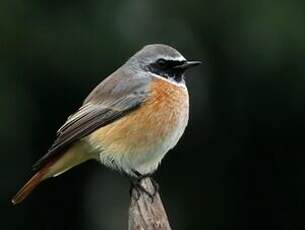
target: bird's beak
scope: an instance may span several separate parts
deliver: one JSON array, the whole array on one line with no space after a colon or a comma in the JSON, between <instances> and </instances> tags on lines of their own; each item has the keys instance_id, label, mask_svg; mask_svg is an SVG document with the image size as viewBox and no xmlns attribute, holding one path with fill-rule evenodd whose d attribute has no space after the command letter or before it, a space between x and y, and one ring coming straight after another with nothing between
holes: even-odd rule
<instances>
[{"instance_id":1,"label":"bird's beak","mask_svg":"<svg viewBox=\"0 0 305 230\"><path fill-rule=\"evenodd\" d=\"M201 61L187 61L185 62L180 65L175 66L174 68L177 69L186 70L190 68L194 67L201 64Z\"/></svg>"}]
</instances>

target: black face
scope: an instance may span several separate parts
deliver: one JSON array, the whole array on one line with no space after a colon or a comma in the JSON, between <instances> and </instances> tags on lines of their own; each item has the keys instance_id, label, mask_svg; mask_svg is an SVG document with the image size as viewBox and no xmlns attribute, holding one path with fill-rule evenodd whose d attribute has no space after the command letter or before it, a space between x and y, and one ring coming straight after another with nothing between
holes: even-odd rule
<instances>
[{"instance_id":1,"label":"black face","mask_svg":"<svg viewBox=\"0 0 305 230\"><path fill-rule=\"evenodd\" d=\"M185 61L167 60L160 58L162 59L159 59L155 62L148 65L147 68L149 71L165 78L170 79L168 78L173 79L178 82L181 82L183 79L183 74L185 70L182 68L177 68L177 67L182 65L187 62Z\"/></svg>"}]
</instances>

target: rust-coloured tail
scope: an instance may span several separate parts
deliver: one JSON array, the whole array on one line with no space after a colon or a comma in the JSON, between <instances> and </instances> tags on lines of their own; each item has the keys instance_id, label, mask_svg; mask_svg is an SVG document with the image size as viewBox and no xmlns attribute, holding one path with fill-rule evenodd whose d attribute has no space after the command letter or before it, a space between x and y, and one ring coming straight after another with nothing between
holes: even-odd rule
<instances>
[{"instance_id":1,"label":"rust-coloured tail","mask_svg":"<svg viewBox=\"0 0 305 230\"><path fill-rule=\"evenodd\" d=\"M80 143L75 144L69 149L61 154L55 157L50 157L46 163L46 164L41 167L36 173L19 191L13 198L11 201L14 205L19 203L23 201L35 188L37 186L44 180L51 177L55 177L80 164L92 158L96 158L94 154L90 154L88 150L88 146L82 142L78 142Z\"/></svg>"},{"instance_id":2,"label":"rust-coloured tail","mask_svg":"<svg viewBox=\"0 0 305 230\"><path fill-rule=\"evenodd\" d=\"M12 199L11 202L15 205L20 203L46 178L47 172L48 172L49 164L46 165L46 166L42 168L35 174L31 178L18 192Z\"/></svg>"},{"instance_id":3,"label":"rust-coloured tail","mask_svg":"<svg viewBox=\"0 0 305 230\"><path fill-rule=\"evenodd\" d=\"M15 205L22 202L34 189L37 185L41 183L43 179L43 174L39 173L41 172L39 171L24 185L12 199L11 202Z\"/></svg>"}]
</instances>

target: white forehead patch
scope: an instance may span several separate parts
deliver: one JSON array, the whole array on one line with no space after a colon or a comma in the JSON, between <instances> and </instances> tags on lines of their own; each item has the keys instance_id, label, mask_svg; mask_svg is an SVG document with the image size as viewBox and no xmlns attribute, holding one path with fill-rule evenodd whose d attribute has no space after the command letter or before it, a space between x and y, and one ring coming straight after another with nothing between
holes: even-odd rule
<instances>
[{"instance_id":1,"label":"white forehead patch","mask_svg":"<svg viewBox=\"0 0 305 230\"><path fill-rule=\"evenodd\" d=\"M161 59L176 61L186 61L186 60L182 55L173 57L174 56L161 55L157 55L156 60Z\"/></svg>"}]
</instances>

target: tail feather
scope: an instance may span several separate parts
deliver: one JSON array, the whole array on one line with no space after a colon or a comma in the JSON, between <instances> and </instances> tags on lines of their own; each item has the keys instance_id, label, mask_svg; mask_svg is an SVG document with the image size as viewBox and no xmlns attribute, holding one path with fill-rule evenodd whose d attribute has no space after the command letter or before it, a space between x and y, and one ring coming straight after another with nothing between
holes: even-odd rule
<instances>
[{"instance_id":1,"label":"tail feather","mask_svg":"<svg viewBox=\"0 0 305 230\"><path fill-rule=\"evenodd\" d=\"M35 174L31 178L17 193L12 199L11 202L15 205L20 203L37 187L45 178L46 180L46 175L48 167L44 167L41 169Z\"/></svg>"},{"instance_id":2,"label":"tail feather","mask_svg":"<svg viewBox=\"0 0 305 230\"><path fill-rule=\"evenodd\" d=\"M75 166L80 164L92 158L94 158L94 154L90 154L88 150L88 146L81 142L71 147L68 151L61 154L55 157L49 158L47 163L39 169L36 173L18 192L12 199L11 201L14 205L19 203L23 201L42 181L48 178L57 176L74 167Z\"/></svg>"}]
</instances>

